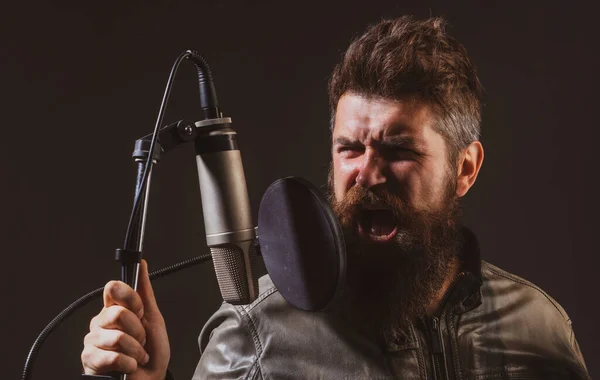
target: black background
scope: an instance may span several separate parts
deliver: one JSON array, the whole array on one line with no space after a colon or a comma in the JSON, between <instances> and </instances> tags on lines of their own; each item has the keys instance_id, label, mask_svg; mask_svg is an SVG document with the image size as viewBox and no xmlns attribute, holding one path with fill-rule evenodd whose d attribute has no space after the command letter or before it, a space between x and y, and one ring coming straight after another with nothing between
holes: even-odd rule
<instances>
[{"instance_id":1,"label":"black background","mask_svg":"<svg viewBox=\"0 0 600 380\"><path fill-rule=\"evenodd\" d=\"M135 169L130 157L135 139L152 131L171 64L187 48L202 51L211 64L224 114L233 118L241 146L254 218L264 189L275 179L289 175L299 175L324 186L329 160L329 139L326 82L331 69L352 38L378 19L406 14L445 16L452 26L451 32L465 45L478 69L487 94L483 126L485 161L477 183L464 200L465 222L479 235L484 259L536 283L566 307L592 376L600 374L597 294L599 214L598 155L598 31L592 2L479 4L484 2L404 2L156 1L91 1L74 3L30 1L6 6L0 17L1 39L2 136L1 140L2 236L2 378L19 378L29 347L46 323L77 297L119 276L118 264L112 260L114 249L121 247L133 195ZM206 251L193 145L185 145L165 156L153 176L145 252L151 271ZM205 321L220 304L220 296L210 263L155 282L157 297L167 321L172 347L171 367L178 379L190 378L199 357L196 339ZM89 319L101 308L97 301L78 312L46 341L33 372L33 379L75 378L80 371L79 356ZM195 71L190 63L181 66L164 122L182 119L196 120L200 117Z\"/></svg>"}]
</instances>

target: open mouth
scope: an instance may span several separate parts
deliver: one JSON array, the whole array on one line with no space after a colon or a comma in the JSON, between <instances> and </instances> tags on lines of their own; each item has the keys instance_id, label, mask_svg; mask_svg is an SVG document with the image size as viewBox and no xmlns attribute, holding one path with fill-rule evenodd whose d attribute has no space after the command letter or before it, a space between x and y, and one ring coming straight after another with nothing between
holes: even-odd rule
<instances>
[{"instance_id":1,"label":"open mouth","mask_svg":"<svg viewBox=\"0 0 600 380\"><path fill-rule=\"evenodd\" d=\"M362 210L358 225L359 235L364 238L376 242L389 242L395 237L398 231L398 225L391 209L387 208L377 208L367 207Z\"/></svg>"}]
</instances>

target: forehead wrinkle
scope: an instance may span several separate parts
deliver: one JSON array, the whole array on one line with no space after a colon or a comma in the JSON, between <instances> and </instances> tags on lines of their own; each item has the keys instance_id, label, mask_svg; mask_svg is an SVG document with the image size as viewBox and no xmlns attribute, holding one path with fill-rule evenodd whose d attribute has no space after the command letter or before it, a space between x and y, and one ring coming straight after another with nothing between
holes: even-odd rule
<instances>
[{"instance_id":1,"label":"forehead wrinkle","mask_svg":"<svg viewBox=\"0 0 600 380\"><path fill-rule=\"evenodd\" d=\"M414 144L424 148L427 142L422 140L423 131L420 125L426 122L429 113L424 104L412 98L397 100L362 96L355 94L347 94L341 97L347 100L339 104L344 103L344 112L336 118L336 123L339 128L335 128L333 135L335 141L336 136L344 136L368 144L374 141L383 142L395 136L411 136Z\"/></svg>"},{"instance_id":2,"label":"forehead wrinkle","mask_svg":"<svg viewBox=\"0 0 600 380\"><path fill-rule=\"evenodd\" d=\"M412 135L412 128L407 126L403 123L393 120L387 121L377 120L378 118L365 117L358 120L354 119L350 120L346 125L343 132L340 134L348 139L358 140L367 142L374 141L382 142L389 141L393 143L399 140L414 141L415 139ZM335 139L337 142L338 138Z\"/></svg>"},{"instance_id":3,"label":"forehead wrinkle","mask_svg":"<svg viewBox=\"0 0 600 380\"><path fill-rule=\"evenodd\" d=\"M388 136L381 141L381 144L385 145L410 147L415 148L420 150L424 150L428 145L418 137L420 136L415 136L409 133L403 133L405 134L392 135Z\"/></svg>"}]
</instances>

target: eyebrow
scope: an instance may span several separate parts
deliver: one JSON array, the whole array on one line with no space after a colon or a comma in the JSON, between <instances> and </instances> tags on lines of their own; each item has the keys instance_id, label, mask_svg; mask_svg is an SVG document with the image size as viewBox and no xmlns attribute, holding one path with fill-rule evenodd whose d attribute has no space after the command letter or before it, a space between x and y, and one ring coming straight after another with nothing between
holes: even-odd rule
<instances>
[{"instance_id":1,"label":"eyebrow","mask_svg":"<svg viewBox=\"0 0 600 380\"><path fill-rule=\"evenodd\" d=\"M384 146L393 146L414 147L420 147L420 145L413 137L409 136L391 136L393 137L386 138L382 141L378 143Z\"/></svg>"},{"instance_id":2,"label":"eyebrow","mask_svg":"<svg viewBox=\"0 0 600 380\"><path fill-rule=\"evenodd\" d=\"M386 138L382 141L376 141L376 145L392 147L407 147L422 148L422 144L410 136L392 136ZM361 144L358 140L349 138L344 136L339 137L335 138L333 143L334 145L351 146L356 146Z\"/></svg>"},{"instance_id":3,"label":"eyebrow","mask_svg":"<svg viewBox=\"0 0 600 380\"><path fill-rule=\"evenodd\" d=\"M334 139L333 144L333 145L337 145L350 146L360 145L360 143L359 141L355 139L351 139L347 137L342 136Z\"/></svg>"}]
</instances>

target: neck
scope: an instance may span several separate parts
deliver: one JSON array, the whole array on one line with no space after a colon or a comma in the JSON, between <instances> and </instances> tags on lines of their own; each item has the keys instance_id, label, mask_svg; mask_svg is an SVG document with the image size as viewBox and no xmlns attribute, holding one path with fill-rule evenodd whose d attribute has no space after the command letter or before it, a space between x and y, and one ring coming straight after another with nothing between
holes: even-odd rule
<instances>
[{"instance_id":1,"label":"neck","mask_svg":"<svg viewBox=\"0 0 600 380\"><path fill-rule=\"evenodd\" d=\"M435 315L438 311L441 305L441 303L445 295L450 289L449 289L454 279L459 273L459 266L458 261L456 258L451 261L449 265L449 269L444 279L442 286L436 294L426 309L427 316L431 316Z\"/></svg>"}]
</instances>

